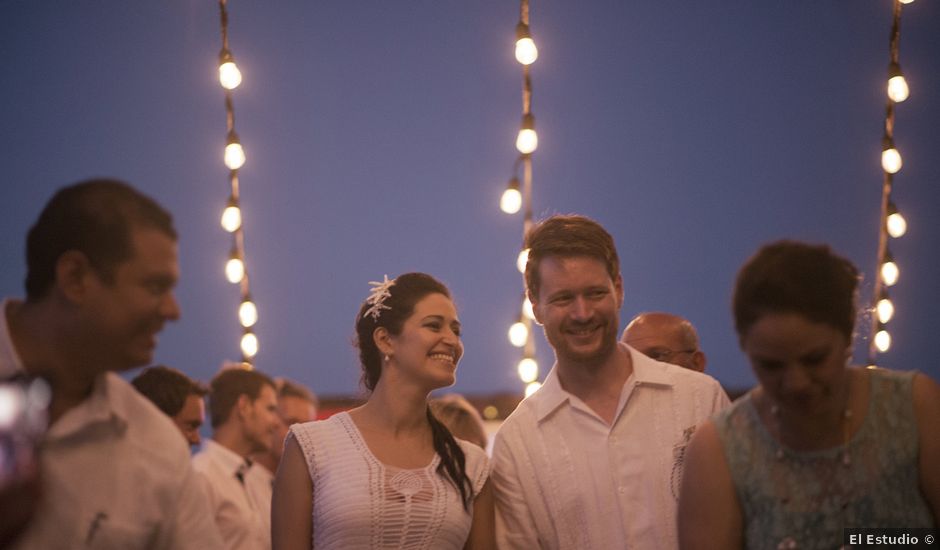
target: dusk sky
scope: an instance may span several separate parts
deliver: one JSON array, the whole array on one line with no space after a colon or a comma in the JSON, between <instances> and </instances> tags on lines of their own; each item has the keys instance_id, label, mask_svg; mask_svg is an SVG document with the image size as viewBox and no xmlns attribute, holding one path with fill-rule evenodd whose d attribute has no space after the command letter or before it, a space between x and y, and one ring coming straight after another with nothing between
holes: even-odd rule
<instances>
[{"instance_id":1,"label":"dusk sky","mask_svg":"<svg viewBox=\"0 0 940 550\"><path fill-rule=\"evenodd\" d=\"M620 252L625 291L620 330L637 311L662 310L685 315L698 327L711 374L728 387L748 387L755 382L733 330L729 304L733 279L742 262L765 242L785 237L829 243L864 271L862 302L869 303L875 270L882 177L880 162L892 5L890 0L640 2L531 0L531 28L540 56L531 68L539 149L533 154L535 217L574 212L595 218L613 234ZM454 390L470 394L523 390L514 368L522 353L505 336L518 313L523 283L514 263L521 244L522 214L506 215L497 207L517 154L513 145L521 116L522 69L512 56L519 3L509 0L229 1L229 39L245 81L234 92L237 130L249 159L240 172L248 270L260 316L258 369L305 383L321 394L358 393L359 368L351 340L355 315L371 281L409 271L427 271L451 286L463 325L465 351ZM5 177L0 192L0 295L23 296L25 234L54 189L95 175L122 178L163 203L174 215L180 238L182 320L163 330L155 360L207 381L225 360L239 360L238 290L222 274L232 239L218 224L230 188L224 164L225 110L216 71L221 44L218 3L212 1L0 0L0 141ZM889 326L895 345L879 362L890 368L923 370L940 380L935 334L940 303L940 1L918 0L903 9L899 58L912 93L896 110L895 140L905 164L895 178L894 200L909 222L908 234L889 244L902 273L891 293L898 312ZM539 332L538 356L543 378L552 364L552 353ZM865 361L867 321L860 325L856 361Z\"/></svg>"}]
</instances>

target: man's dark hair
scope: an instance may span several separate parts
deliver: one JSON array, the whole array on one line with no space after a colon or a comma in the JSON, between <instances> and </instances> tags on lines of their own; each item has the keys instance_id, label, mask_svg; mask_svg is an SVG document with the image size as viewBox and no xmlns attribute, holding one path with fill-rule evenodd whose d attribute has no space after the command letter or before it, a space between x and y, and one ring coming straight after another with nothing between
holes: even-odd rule
<instances>
[{"instance_id":1,"label":"man's dark hair","mask_svg":"<svg viewBox=\"0 0 940 550\"><path fill-rule=\"evenodd\" d=\"M162 412L171 417L176 416L183 408L186 398L190 395L204 396L209 392L206 387L190 378L180 371L166 366L159 365L145 369L131 381L132 385L143 395L155 404Z\"/></svg>"},{"instance_id":2,"label":"man's dark hair","mask_svg":"<svg viewBox=\"0 0 940 550\"><path fill-rule=\"evenodd\" d=\"M74 250L83 253L102 280L109 283L113 281L114 269L118 264L131 258L134 253L131 237L132 230L138 228L157 229L176 241L177 236L170 214L152 199L122 181L111 179L92 179L59 189L47 203L27 235L26 252L27 259L26 296L28 301L35 302L45 297L54 284L56 263L63 253Z\"/></svg>"},{"instance_id":3,"label":"man's dark hair","mask_svg":"<svg viewBox=\"0 0 940 550\"><path fill-rule=\"evenodd\" d=\"M604 264L611 280L616 281L620 273L619 258L612 236L596 221L580 215L554 215L540 222L531 229L526 237L526 246L529 250L528 258L525 270L525 280L529 299L533 302L538 301L538 294L540 287L540 276L539 269L541 260L547 257L556 256L564 258L579 257L589 257L598 260Z\"/></svg>"},{"instance_id":4,"label":"man's dark hair","mask_svg":"<svg viewBox=\"0 0 940 550\"><path fill-rule=\"evenodd\" d=\"M210 382L209 402L210 420L213 428L219 427L228 420L233 409L241 395L246 395L253 401L257 399L265 385L269 386L276 391L276 385L272 379L259 371L235 367L222 370Z\"/></svg>"}]
</instances>

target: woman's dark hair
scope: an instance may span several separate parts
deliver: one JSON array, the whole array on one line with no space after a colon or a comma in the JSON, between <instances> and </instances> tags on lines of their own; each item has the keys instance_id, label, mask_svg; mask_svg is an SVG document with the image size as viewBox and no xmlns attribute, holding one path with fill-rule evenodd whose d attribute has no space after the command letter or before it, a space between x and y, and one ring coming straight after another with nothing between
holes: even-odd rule
<instances>
[{"instance_id":1,"label":"woman's dark hair","mask_svg":"<svg viewBox=\"0 0 940 550\"><path fill-rule=\"evenodd\" d=\"M765 245L743 265L737 276L733 298L733 312L736 330L740 339L764 315L770 313L796 313L814 322L826 324L836 328L851 342L856 316L856 296L860 273L850 261L836 254L827 245L813 245L796 241L782 240Z\"/></svg>"},{"instance_id":2,"label":"woman's dark hair","mask_svg":"<svg viewBox=\"0 0 940 550\"><path fill-rule=\"evenodd\" d=\"M374 305L368 301L363 302L356 319L356 331L355 344L359 351L360 362L363 370L362 383L370 391L374 390L382 374L382 354L374 341L373 334L377 328L383 327L392 335L399 335L405 322L413 313L416 304L425 297L432 294L440 294L450 298L450 292L444 284L429 275L422 273L405 273L394 279L377 317L366 313ZM433 446L440 459L438 473L450 481L460 492L464 506L468 511L473 497L472 483L466 473L465 454L451 433L432 413L428 406L427 417L432 430Z\"/></svg>"}]
</instances>

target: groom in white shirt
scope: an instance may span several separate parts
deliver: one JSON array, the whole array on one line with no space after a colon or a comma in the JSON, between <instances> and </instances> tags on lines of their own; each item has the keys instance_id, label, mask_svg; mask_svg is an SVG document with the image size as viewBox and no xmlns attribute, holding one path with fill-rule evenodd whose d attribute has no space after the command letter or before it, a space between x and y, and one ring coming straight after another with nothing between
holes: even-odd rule
<instances>
[{"instance_id":1,"label":"groom in white shirt","mask_svg":"<svg viewBox=\"0 0 940 550\"><path fill-rule=\"evenodd\" d=\"M556 363L539 390L521 403L500 428L495 441L493 477L496 494L497 540L501 549L548 549L677 548L676 510L684 450L697 424L729 404L718 382L706 375L652 360L618 341L619 312L624 299L618 257L612 237L597 222L581 216L554 216L533 227L526 239L529 254L525 274L527 290L535 315L556 355Z\"/></svg>"}]
</instances>

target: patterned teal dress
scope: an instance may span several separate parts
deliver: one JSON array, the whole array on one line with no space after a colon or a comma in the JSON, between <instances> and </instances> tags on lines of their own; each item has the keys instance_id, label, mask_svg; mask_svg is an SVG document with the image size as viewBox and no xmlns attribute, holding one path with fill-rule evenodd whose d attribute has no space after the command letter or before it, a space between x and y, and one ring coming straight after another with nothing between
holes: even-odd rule
<instances>
[{"instance_id":1,"label":"patterned teal dress","mask_svg":"<svg viewBox=\"0 0 940 550\"><path fill-rule=\"evenodd\" d=\"M918 434L912 398L913 373L874 369L868 371L871 388L868 410L862 425L847 446L818 451L800 452L784 447L773 438L761 420L749 393L717 416L715 421L742 510L744 526L744 546L749 549L833 549L842 546L843 527L935 527L934 518L919 489Z\"/></svg>"}]
</instances>

